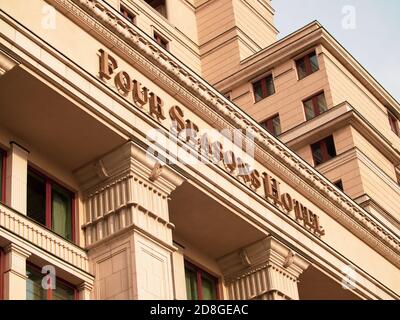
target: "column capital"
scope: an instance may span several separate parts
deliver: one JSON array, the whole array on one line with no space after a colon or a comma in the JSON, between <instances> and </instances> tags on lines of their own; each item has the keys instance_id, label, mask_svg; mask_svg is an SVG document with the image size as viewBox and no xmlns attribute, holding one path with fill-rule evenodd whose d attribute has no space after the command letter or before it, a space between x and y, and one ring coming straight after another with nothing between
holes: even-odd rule
<instances>
[{"instance_id":1,"label":"column capital","mask_svg":"<svg viewBox=\"0 0 400 320\"><path fill-rule=\"evenodd\" d=\"M93 288L93 284L86 282L82 282L77 288L78 292L79 300L90 300L91 293Z\"/></svg>"},{"instance_id":2,"label":"column capital","mask_svg":"<svg viewBox=\"0 0 400 320\"><path fill-rule=\"evenodd\" d=\"M272 236L268 236L267 238L240 249L218 260L218 262L224 275L224 279L231 292L230 293L232 299L276 299L277 297L285 299L298 299L297 283L298 279L302 272L308 268L309 264L306 259L297 254L294 250L287 247ZM254 282L258 283L254 286L249 284Z\"/></svg>"},{"instance_id":3,"label":"column capital","mask_svg":"<svg viewBox=\"0 0 400 320\"><path fill-rule=\"evenodd\" d=\"M13 253L17 254L26 259L31 255L31 253L18 245L14 243L11 243L5 247L4 250L5 254Z\"/></svg>"}]
</instances>

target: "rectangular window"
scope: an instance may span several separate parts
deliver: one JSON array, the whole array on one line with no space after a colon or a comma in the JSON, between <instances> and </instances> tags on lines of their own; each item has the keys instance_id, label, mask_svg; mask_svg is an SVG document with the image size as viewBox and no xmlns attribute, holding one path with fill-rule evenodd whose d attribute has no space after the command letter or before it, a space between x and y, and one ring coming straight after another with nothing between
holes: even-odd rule
<instances>
[{"instance_id":1,"label":"rectangular window","mask_svg":"<svg viewBox=\"0 0 400 320\"><path fill-rule=\"evenodd\" d=\"M315 72L319 70L318 59L316 54L314 50L312 53L308 54L301 58L297 60L296 61L296 66L299 80L300 80Z\"/></svg>"},{"instance_id":2,"label":"rectangular window","mask_svg":"<svg viewBox=\"0 0 400 320\"><path fill-rule=\"evenodd\" d=\"M217 286L218 282L216 278L212 276L203 270L189 263L185 262L185 275L187 295L187 300L214 300L218 299Z\"/></svg>"},{"instance_id":3,"label":"rectangular window","mask_svg":"<svg viewBox=\"0 0 400 320\"><path fill-rule=\"evenodd\" d=\"M388 117L391 129L398 137L399 135L399 131L398 120L388 109Z\"/></svg>"},{"instance_id":4,"label":"rectangular window","mask_svg":"<svg viewBox=\"0 0 400 320\"><path fill-rule=\"evenodd\" d=\"M303 101L305 116L306 116L306 120L309 120L327 111L327 106L325 96L323 92L322 92L304 101Z\"/></svg>"},{"instance_id":5,"label":"rectangular window","mask_svg":"<svg viewBox=\"0 0 400 320\"><path fill-rule=\"evenodd\" d=\"M73 208L74 202L74 194L47 178L38 173L30 168L28 168L27 193L27 215L34 220L43 225L44 225L66 239L73 241L74 237L73 227L74 221L74 212Z\"/></svg>"},{"instance_id":6,"label":"rectangular window","mask_svg":"<svg viewBox=\"0 0 400 320\"><path fill-rule=\"evenodd\" d=\"M263 127L270 133L276 137L277 136L281 134L281 128L279 115L276 115L262 122L261 125Z\"/></svg>"},{"instance_id":7,"label":"rectangular window","mask_svg":"<svg viewBox=\"0 0 400 320\"><path fill-rule=\"evenodd\" d=\"M167 50L168 50L168 41L166 40L161 36L157 33L154 33L154 38L157 43L162 47Z\"/></svg>"},{"instance_id":8,"label":"rectangular window","mask_svg":"<svg viewBox=\"0 0 400 320\"><path fill-rule=\"evenodd\" d=\"M317 142L311 145L312 152L314 163L315 167L316 166L325 162L335 157L336 157L336 152L333 138L334 137L330 136Z\"/></svg>"},{"instance_id":9,"label":"rectangular window","mask_svg":"<svg viewBox=\"0 0 400 320\"><path fill-rule=\"evenodd\" d=\"M6 152L0 149L0 202L5 202L5 193L6 171Z\"/></svg>"},{"instance_id":10,"label":"rectangular window","mask_svg":"<svg viewBox=\"0 0 400 320\"><path fill-rule=\"evenodd\" d=\"M47 275L41 273L39 268L33 265L27 264L26 269L27 276L26 285L26 300L74 300L76 295L76 289L71 285L56 277L55 289L51 289L51 283L47 283L49 289L44 289L42 283L42 279ZM51 279L49 276L49 282Z\"/></svg>"},{"instance_id":11,"label":"rectangular window","mask_svg":"<svg viewBox=\"0 0 400 320\"><path fill-rule=\"evenodd\" d=\"M125 6L121 5L120 8L120 13L129 21L133 24L137 23L136 22L136 16L128 9Z\"/></svg>"},{"instance_id":12,"label":"rectangular window","mask_svg":"<svg viewBox=\"0 0 400 320\"><path fill-rule=\"evenodd\" d=\"M273 79L272 75L270 75L266 77L257 81L252 84L255 102L257 102L275 93L275 91Z\"/></svg>"},{"instance_id":13,"label":"rectangular window","mask_svg":"<svg viewBox=\"0 0 400 320\"><path fill-rule=\"evenodd\" d=\"M162 15L162 16L167 17L166 2L166 0L145 0L149 5Z\"/></svg>"},{"instance_id":14,"label":"rectangular window","mask_svg":"<svg viewBox=\"0 0 400 320\"><path fill-rule=\"evenodd\" d=\"M342 191L344 191L343 186L342 180L337 180L339 181L334 182L334 185Z\"/></svg>"}]
</instances>

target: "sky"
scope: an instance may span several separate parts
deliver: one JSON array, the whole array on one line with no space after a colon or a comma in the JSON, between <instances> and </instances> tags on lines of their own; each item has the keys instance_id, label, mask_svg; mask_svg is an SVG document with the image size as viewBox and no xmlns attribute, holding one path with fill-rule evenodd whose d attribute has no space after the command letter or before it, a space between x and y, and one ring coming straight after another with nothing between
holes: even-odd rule
<instances>
[{"instance_id":1,"label":"sky","mask_svg":"<svg viewBox=\"0 0 400 320\"><path fill-rule=\"evenodd\" d=\"M400 0L272 0L272 5L275 10L275 25L279 31L278 40L294 31L315 20L319 21L341 44L396 100L400 103Z\"/></svg>"}]
</instances>

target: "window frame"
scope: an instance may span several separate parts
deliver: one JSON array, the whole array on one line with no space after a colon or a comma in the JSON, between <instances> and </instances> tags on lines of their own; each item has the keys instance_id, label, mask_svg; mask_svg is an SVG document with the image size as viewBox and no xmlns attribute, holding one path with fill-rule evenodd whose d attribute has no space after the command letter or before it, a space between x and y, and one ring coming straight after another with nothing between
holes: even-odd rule
<instances>
[{"instance_id":1,"label":"window frame","mask_svg":"<svg viewBox=\"0 0 400 320\"><path fill-rule=\"evenodd\" d=\"M167 5L167 1L165 0L154 0L151 2L163 2L163 4L159 4L158 6L154 6L151 4L146 0L144 2L148 5L155 11L163 17L167 19L168 19ZM163 8L164 6L164 12L160 12L160 11L156 9L162 6Z\"/></svg>"},{"instance_id":2,"label":"window frame","mask_svg":"<svg viewBox=\"0 0 400 320\"><path fill-rule=\"evenodd\" d=\"M397 117L389 110L387 110L389 123L390 125L391 131L398 136L400 136L399 123L399 121Z\"/></svg>"},{"instance_id":3,"label":"window frame","mask_svg":"<svg viewBox=\"0 0 400 320\"><path fill-rule=\"evenodd\" d=\"M6 180L7 160L7 151L3 150L5 149L0 148L0 156L2 163L2 169L0 183L1 183L1 187L0 202L5 203L6 201Z\"/></svg>"},{"instance_id":4,"label":"window frame","mask_svg":"<svg viewBox=\"0 0 400 320\"><path fill-rule=\"evenodd\" d=\"M186 269L193 271L196 275L197 297L197 301L206 301L203 299L202 284L202 275L204 275L208 278L213 281L215 288L215 300L220 300L221 298L220 296L219 281L218 277L214 276L200 267L190 262L185 259L184 261L185 277L186 275Z\"/></svg>"},{"instance_id":5,"label":"window frame","mask_svg":"<svg viewBox=\"0 0 400 320\"><path fill-rule=\"evenodd\" d=\"M260 125L265 129L271 134L275 137L278 137L282 132L281 126L279 113L278 113L260 122ZM273 124L273 120L276 118L277 118L279 119L279 123L280 131L278 134L276 133L275 132ZM263 126L266 122L267 126ZM269 130L272 129L271 131Z\"/></svg>"},{"instance_id":6,"label":"window frame","mask_svg":"<svg viewBox=\"0 0 400 320\"><path fill-rule=\"evenodd\" d=\"M125 3L121 2L120 5L120 9L119 11L123 17L131 23L135 25L136 25L137 15L137 14L130 9L128 7ZM132 22L129 18L129 14L130 15L133 17Z\"/></svg>"},{"instance_id":7,"label":"window frame","mask_svg":"<svg viewBox=\"0 0 400 320\"><path fill-rule=\"evenodd\" d=\"M306 78L312 74L320 70L319 60L318 59L318 55L316 51L316 49L314 49L312 50L298 58L295 58L294 60L297 76L298 81L299 81ZM298 62L301 62L299 61L303 61L306 69L306 75L302 77L300 77L299 69L298 66ZM310 56L312 55L315 54L317 60L318 66L317 70L313 71L312 72L311 61Z\"/></svg>"},{"instance_id":8,"label":"window frame","mask_svg":"<svg viewBox=\"0 0 400 320\"><path fill-rule=\"evenodd\" d=\"M315 167L319 165L323 164L336 157L337 157L337 153L333 135L330 135L310 145L312 156L314 164ZM313 148L313 146L317 146L315 145L319 145L321 152L322 162L317 164L315 158ZM326 141L331 138L332 140L332 144L334 148L335 157L334 155L332 158L329 154Z\"/></svg>"},{"instance_id":9,"label":"window frame","mask_svg":"<svg viewBox=\"0 0 400 320\"><path fill-rule=\"evenodd\" d=\"M326 99L325 92L326 91L322 90L302 100L303 110L305 118L305 121L309 121L323 114L329 110ZM312 118L308 119L307 118L306 106L305 103L309 101L311 101L312 105L312 109L314 113L314 115ZM323 95L325 102L326 108L327 109L322 112L320 112L318 104L318 97L321 95Z\"/></svg>"},{"instance_id":10,"label":"window frame","mask_svg":"<svg viewBox=\"0 0 400 320\"><path fill-rule=\"evenodd\" d=\"M255 104L275 94L276 92L275 86L273 73L272 72L268 72L256 78L251 81L251 92L252 90L254 104ZM261 83L262 97L262 98L258 100L257 101L255 91L256 93L255 87L255 83L256 85L259 81ZM270 94L268 94L267 78L271 78L273 86L273 92Z\"/></svg>"},{"instance_id":11,"label":"window frame","mask_svg":"<svg viewBox=\"0 0 400 320\"><path fill-rule=\"evenodd\" d=\"M75 210L76 202L76 193L72 191L67 187L51 178L42 172L35 168L30 165L28 165L27 175L31 171L43 179L45 184L45 227L51 231L58 235L67 241L71 241L73 243L77 243L76 216L76 208ZM71 198L71 222L72 234L71 232L72 239L65 238L54 231L52 227L52 186L54 185L60 187L70 194ZM32 218L27 216L37 223L42 225L41 223Z\"/></svg>"},{"instance_id":12,"label":"window frame","mask_svg":"<svg viewBox=\"0 0 400 320\"><path fill-rule=\"evenodd\" d=\"M73 290L73 300L79 300L79 295L77 287L71 283L61 278L56 275L56 287L58 282L68 287ZM27 266L26 270L29 267L35 271L39 274L40 274L44 277L46 275L41 272L41 268L38 266L34 264L29 261L26 261L26 266ZM53 294L53 290L51 289L47 289L46 294L46 300L44 301L52 301Z\"/></svg>"},{"instance_id":13,"label":"window frame","mask_svg":"<svg viewBox=\"0 0 400 320\"><path fill-rule=\"evenodd\" d=\"M169 47L170 41L159 32L155 30L153 32L153 38L156 43L164 49L168 51L169 51ZM165 42L165 46L161 43L164 42Z\"/></svg>"}]
</instances>

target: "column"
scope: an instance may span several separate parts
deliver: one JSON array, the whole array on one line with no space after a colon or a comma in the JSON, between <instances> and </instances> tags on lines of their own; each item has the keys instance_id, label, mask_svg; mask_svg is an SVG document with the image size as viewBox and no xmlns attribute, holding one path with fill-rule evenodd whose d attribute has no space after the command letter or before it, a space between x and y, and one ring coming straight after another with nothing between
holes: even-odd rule
<instances>
[{"instance_id":1,"label":"column","mask_svg":"<svg viewBox=\"0 0 400 320\"><path fill-rule=\"evenodd\" d=\"M26 282L27 278L26 273L26 260L30 255L30 253L24 249L12 243L5 248L5 261L4 284L4 300L26 300Z\"/></svg>"},{"instance_id":2,"label":"column","mask_svg":"<svg viewBox=\"0 0 400 320\"><path fill-rule=\"evenodd\" d=\"M83 194L86 220L83 226L86 247L89 251L89 257L92 269L95 273L96 279L93 299L175 299L173 269L172 265L173 253L178 249L173 245L172 232L174 226L169 220L168 199L172 191L182 183L183 179L171 169L150 156L145 150L130 141L118 149L81 169L75 174L83 190Z\"/></svg>"},{"instance_id":3,"label":"column","mask_svg":"<svg viewBox=\"0 0 400 320\"><path fill-rule=\"evenodd\" d=\"M78 289L78 299L81 300L91 300L91 294L93 287L92 285L87 282L83 282L77 289Z\"/></svg>"},{"instance_id":4,"label":"column","mask_svg":"<svg viewBox=\"0 0 400 320\"><path fill-rule=\"evenodd\" d=\"M249 246L241 249L219 260L219 264L224 275L224 280L228 290L230 299L237 299L246 300L250 299L261 300L295 300L299 299L298 288L298 279L302 272L307 269L309 263L303 258L271 236L265 239Z\"/></svg>"},{"instance_id":5,"label":"column","mask_svg":"<svg viewBox=\"0 0 400 320\"><path fill-rule=\"evenodd\" d=\"M10 142L11 147L7 155L6 174L6 204L17 211L21 213L26 214L27 198L27 171L28 157L29 151L28 151L16 143L14 142Z\"/></svg>"}]
</instances>

